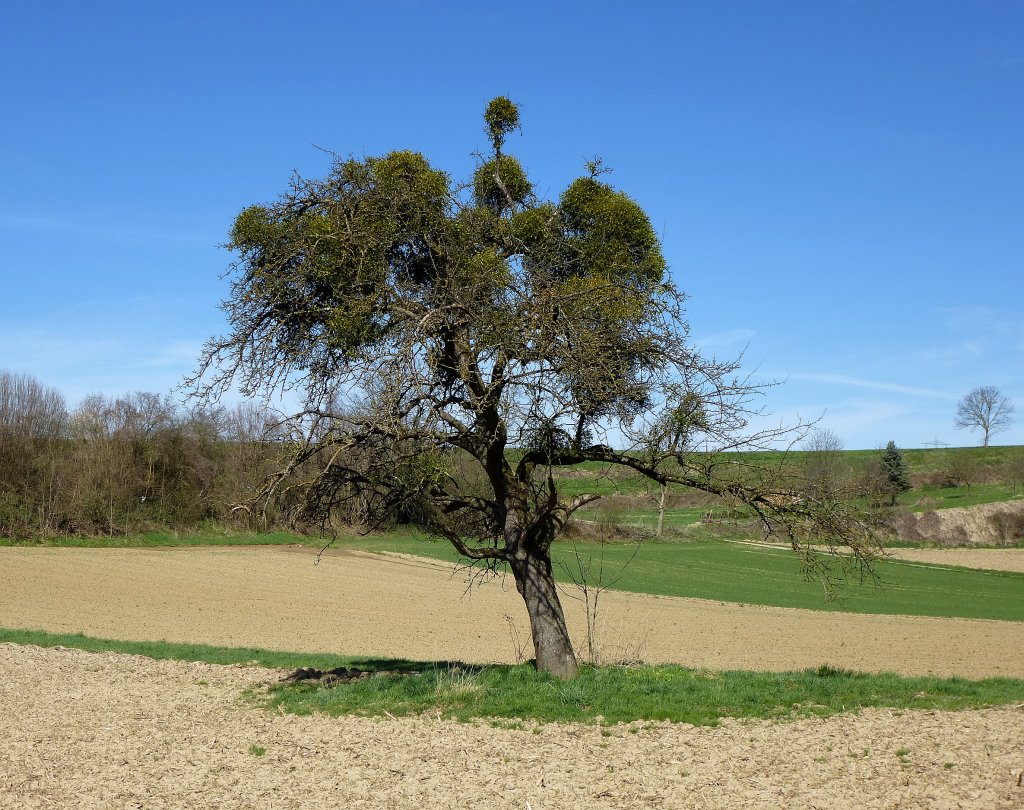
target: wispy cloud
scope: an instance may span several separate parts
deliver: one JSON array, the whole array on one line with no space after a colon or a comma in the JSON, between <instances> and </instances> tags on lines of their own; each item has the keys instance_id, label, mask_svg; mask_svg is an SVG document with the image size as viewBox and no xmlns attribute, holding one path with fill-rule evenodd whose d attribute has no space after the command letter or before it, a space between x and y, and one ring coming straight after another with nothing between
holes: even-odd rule
<instances>
[{"instance_id":1,"label":"wispy cloud","mask_svg":"<svg viewBox=\"0 0 1024 810\"><path fill-rule=\"evenodd\" d=\"M822 426L832 430L840 436L869 436L878 432L880 427L894 422L913 412L913 409L887 401L869 400L851 400L829 410L822 420ZM859 444L868 444L871 442L861 439Z\"/></svg>"},{"instance_id":2,"label":"wispy cloud","mask_svg":"<svg viewBox=\"0 0 1024 810\"><path fill-rule=\"evenodd\" d=\"M694 347L701 351L732 349L738 350L748 345L755 335L755 330L747 328L739 328L710 334L694 341Z\"/></svg>"},{"instance_id":3,"label":"wispy cloud","mask_svg":"<svg viewBox=\"0 0 1024 810\"><path fill-rule=\"evenodd\" d=\"M34 233L55 233L94 238L123 241L139 242L182 243L212 245L218 240L207 233L140 227L127 227L91 222L85 217L29 216L0 212L0 230Z\"/></svg>"},{"instance_id":4,"label":"wispy cloud","mask_svg":"<svg viewBox=\"0 0 1024 810\"><path fill-rule=\"evenodd\" d=\"M947 326L955 328L972 328L990 323L997 313L993 308L985 306L949 306L947 307L935 307L930 310L945 321Z\"/></svg>"},{"instance_id":5,"label":"wispy cloud","mask_svg":"<svg viewBox=\"0 0 1024 810\"><path fill-rule=\"evenodd\" d=\"M894 427L916 412L910 405L884 400L855 398L832 404L826 410L807 402L789 404L777 411L757 416L751 420L751 428L757 430L768 430L783 426L805 425L804 431L787 435L787 440L777 445L780 449L795 440L798 447L813 428L830 430L840 437L847 449L869 449L879 445L882 435L897 434Z\"/></svg>"},{"instance_id":6,"label":"wispy cloud","mask_svg":"<svg viewBox=\"0 0 1024 810\"><path fill-rule=\"evenodd\" d=\"M994 336L1002 338L1014 338L1024 333L1024 319L1017 317L1007 317L1005 313L988 306L974 306L970 307L945 307L932 309L934 313L944 320L946 326L951 329L974 332L980 335Z\"/></svg>"},{"instance_id":7,"label":"wispy cloud","mask_svg":"<svg viewBox=\"0 0 1024 810\"><path fill-rule=\"evenodd\" d=\"M30 374L61 391L72 401L88 393L100 392L113 395L135 390L170 391L195 367L204 340L193 331L184 337L173 332L182 325L174 321L175 302L163 306L156 299L134 298L111 302L83 302L51 313L30 323L0 323L0 368Z\"/></svg>"},{"instance_id":8,"label":"wispy cloud","mask_svg":"<svg viewBox=\"0 0 1024 810\"><path fill-rule=\"evenodd\" d=\"M811 372L793 372L786 377L790 380L799 380L824 383L903 394L913 396L950 400L955 400L958 396L949 392L936 389L917 387L867 379L840 374Z\"/></svg>"},{"instance_id":9,"label":"wispy cloud","mask_svg":"<svg viewBox=\"0 0 1024 810\"><path fill-rule=\"evenodd\" d=\"M960 363L982 357L985 353L986 346L985 341L978 339L967 339L943 346L938 346L921 350L910 355L908 359L915 363L925 365L944 365Z\"/></svg>"},{"instance_id":10,"label":"wispy cloud","mask_svg":"<svg viewBox=\"0 0 1024 810\"><path fill-rule=\"evenodd\" d=\"M121 353L122 341L105 338L93 339L40 332L26 331L20 332L0 331L0 367L31 373L38 373L36 369L54 367L79 368Z\"/></svg>"}]
</instances>

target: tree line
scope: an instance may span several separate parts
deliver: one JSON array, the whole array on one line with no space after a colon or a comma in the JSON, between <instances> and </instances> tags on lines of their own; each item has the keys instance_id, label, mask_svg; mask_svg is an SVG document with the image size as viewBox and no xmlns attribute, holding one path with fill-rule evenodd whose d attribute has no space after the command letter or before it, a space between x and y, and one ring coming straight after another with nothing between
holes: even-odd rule
<instances>
[{"instance_id":1,"label":"tree line","mask_svg":"<svg viewBox=\"0 0 1024 810\"><path fill-rule=\"evenodd\" d=\"M243 525L252 520L245 511L232 508L245 502L255 482L266 475L275 457L275 448L288 438L275 411L250 401L232 406L184 406L167 395L139 392L117 397L90 395L72 410L58 391L25 374L0 370L0 535L8 537L87 535L129 535L151 530L197 528L208 522L229 521Z\"/></svg>"},{"instance_id":2,"label":"tree line","mask_svg":"<svg viewBox=\"0 0 1024 810\"><path fill-rule=\"evenodd\" d=\"M267 514L252 515L248 503L265 479L279 469L281 457L294 449L294 425L287 424L276 410L251 400L228 407L204 405L188 407L166 395L141 391L117 397L92 394L71 410L60 393L29 375L0 370L0 536L19 538L83 535L124 536L154 530L188 530L216 524L230 528L290 527L302 493L280 499ZM841 440L829 431L816 431L804 445L803 468L810 488L854 489L886 501L910 485L895 456L853 467L843 460ZM995 479L1018 486L1024 478L1021 459L992 468L978 463L969 453L944 453L945 463L916 476L920 485L961 486ZM335 505L335 518L358 527L373 523L372 504L342 497ZM397 520L416 523L421 505L408 501ZM459 478L470 479L472 470L459 468Z\"/></svg>"}]
</instances>

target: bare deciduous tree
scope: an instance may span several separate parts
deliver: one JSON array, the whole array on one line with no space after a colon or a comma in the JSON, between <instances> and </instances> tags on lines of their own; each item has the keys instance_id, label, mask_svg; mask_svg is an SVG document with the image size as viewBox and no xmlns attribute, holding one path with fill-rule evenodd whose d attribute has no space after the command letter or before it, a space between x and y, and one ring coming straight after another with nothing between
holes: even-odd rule
<instances>
[{"instance_id":1,"label":"bare deciduous tree","mask_svg":"<svg viewBox=\"0 0 1024 810\"><path fill-rule=\"evenodd\" d=\"M67 411L64 398L57 390L43 384L30 375L0 370L0 428L20 437L29 439L44 438L54 438L62 434L67 420Z\"/></svg>"},{"instance_id":2,"label":"bare deciduous tree","mask_svg":"<svg viewBox=\"0 0 1024 810\"><path fill-rule=\"evenodd\" d=\"M988 447L991 434L1005 430L1012 424L1012 416L1014 409L1011 401L994 386L989 385L975 388L962 398L957 407L954 425L958 429L980 429L983 433L983 446Z\"/></svg>"},{"instance_id":3,"label":"bare deciduous tree","mask_svg":"<svg viewBox=\"0 0 1024 810\"><path fill-rule=\"evenodd\" d=\"M280 417L252 401L231 409L199 405L187 409L167 395L139 392L117 397L91 394L69 416L61 393L30 376L0 370L0 536L17 538L74 534L129 534L153 528L190 529L202 521L247 515L230 512L230 505L247 501L279 460L277 449L285 437L279 430Z\"/></svg>"},{"instance_id":4,"label":"bare deciduous tree","mask_svg":"<svg viewBox=\"0 0 1024 810\"><path fill-rule=\"evenodd\" d=\"M840 437L831 430L818 428L812 431L803 445L805 453L804 468L808 486L822 492L834 492L841 488L847 471L843 467L841 454L843 449L843 443Z\"/></svg>"},{"instance_id":5,"label":"bare deciduous tree","mask_svg":"<svg viewBox=\"0 0 1024 810\"><path fill-rule=\"evenodd\" d=\"M45 531L52 525L55 502L62 488L56 460L59 443L66 429L67 413L64 399L58 391L41 383L30 375L0 370L0 533L14 536L27 534L31 531Z\"/></svg>"}]
</instances>

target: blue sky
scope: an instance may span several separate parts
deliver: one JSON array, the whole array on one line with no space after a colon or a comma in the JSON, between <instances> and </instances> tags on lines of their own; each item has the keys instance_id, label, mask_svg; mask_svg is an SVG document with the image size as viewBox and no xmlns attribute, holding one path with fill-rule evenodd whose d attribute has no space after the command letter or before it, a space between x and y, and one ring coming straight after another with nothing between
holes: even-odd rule
<instances>
[{"instance_id":1,"label":"blue sky","mask_svg":"<svg viewBox=\"0 0 1024 810\"><path fill-rule=\"evenodd\" d=\"M864 2L487 3L138 3L7 3L0 48L0 369L26 372L63 391L72 405L92 392L170 391L192 367L203 340L224 328L217 304L227 293L228 252L219 247L240 208L277 197L294 169L315 177L329 168L321 148L362 156L411 147L459 178L473 171L473 152L487 148L480 115L489 98L504 93L522 106L523 130L509 141L541 191L556 196L594 154L615 170L610 179L644 206L658 230L676 282L688 295L693 338L707 351L726 357L746 348L746 366L763 380L782 380L763 402L777 420L818 417L851 448L978 442L978 435L952 429L956 400L976 385L996 385L1018 405L1015 425L994 443L1024 445L1024 4L1017 2Z\"/></svg>"}]
</instances>

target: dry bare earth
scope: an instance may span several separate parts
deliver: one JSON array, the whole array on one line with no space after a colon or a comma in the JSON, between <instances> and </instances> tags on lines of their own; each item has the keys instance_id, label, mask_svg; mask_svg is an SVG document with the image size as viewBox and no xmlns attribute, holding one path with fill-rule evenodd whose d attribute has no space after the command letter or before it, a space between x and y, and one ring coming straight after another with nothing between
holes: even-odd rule
<instances>
[{"instance_id":1,"label":"dry bare earth","mask_svg":"<svg viewBox=\"0 0 1024 810\"><path fill-rule=\"evenodd\" d=\"M480 807L484 808L643 807L953 807L1004 808L1024 806L1024 707L953 713L879 711L786 723L728 721L719 729L643 724L611 729L552 725L516 730L422 718L394 720L280 716L246 707L237 699L242 690L279 675L262 670L152 660L130 656L0 645L0 807ZM465 581L437 563L346 553L329 556L317 567L307 550L247 548L142 550L0 549L0 624L121 638L171 640L410 657L508 661L516 655L504 613L525 633L519 596L495 581L465 593ZM1021 675L1024 671L1017 623L839 615L605 593L605 648L643 646L646 657L708 667L790 668L829 663L863 669ZM581 640L581 611L573 609L574 631ZM253 745L267 749L264 757L249 752Z\"/></svg>"},{"instance_id":2,"label":"dry bare earth","mask_svg":"<svg viewBox=\"0 0 1024 810\"><path fill-rule=\"evenodd\" d=\"M344 552L326 555L317 566L314 553L302 548L239 548L104 549L0 548L0 625L132 640L160 640L426 660L458 659L470 662L501 662L532 655L523 604L510 582L492 581L467 589L465 574L453 574L451 567L423 560ZM830 665L864 671L893 671L905 674L1024 677L1023 624L1011 622L830 613L606 592L600 600L600 643L606 659L634 658L714 669L788 670ZM586 628L581 604L566 598L572 635L583 648Z\"/></svg>"},{"instance_id":3,"label":"dry bare earth","mask_svg":"<svg viewBox=\"0 0 1024 810\"><path fill-rule=\"evenodd\" d=\"M969 549L965 548L929 549L898 548L892 550L893 556L898 559L936 565L945 565L1007 571L1024 573L1024 549Z\"/></svg>"},{"instance_id":4,"label":"dry bare earth","mask_svg":"<svg viewBox=\"0 0 1024 810\"><path fill-rule=\"evenodd\" d=\"M1024 707L952 713L867 711L860 714L782 723L727 721L718 729L662 724L611 728L551 725L515 730L421 718L402 720L281 716L244 707L238 693L268 677L268 671L0 644L0 806L9 807L480 808L759 808L1020 808L1024 802L1024 789L1017 784L1024 764ZM253 745L266 749L264 757L249 752Z\"/></svg>"}]
</instances>

